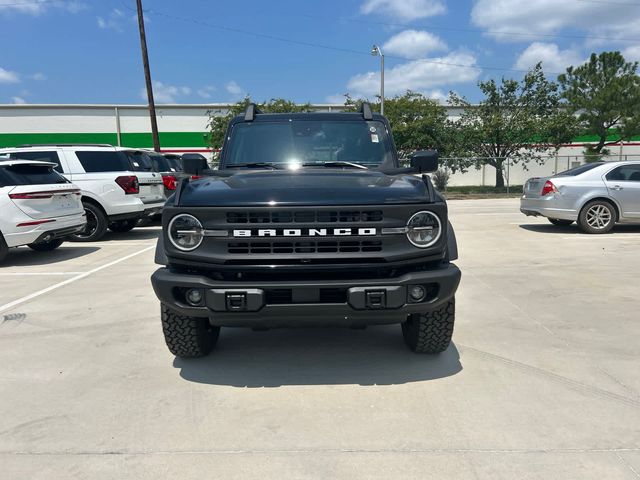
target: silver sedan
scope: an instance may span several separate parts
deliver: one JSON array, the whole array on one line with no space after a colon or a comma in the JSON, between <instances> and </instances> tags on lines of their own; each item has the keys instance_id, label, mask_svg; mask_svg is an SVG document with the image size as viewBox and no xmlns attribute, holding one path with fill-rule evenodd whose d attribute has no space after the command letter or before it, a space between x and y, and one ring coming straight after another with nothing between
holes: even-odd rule
<instances>
[{"instance_id":1,"label":"silver sedan","mask_svg":"<svg viewBox=\"0 0 640 480\"><path fill-rule=\"evenodd\" d=\"M525 184L520 210L526 215L547 217L553 225L566 226L576 222L584 232L596 234L609 232L616 223L640 223L640 161L627 161L625 162L599 162L582 165L551 177L531 178Z\"/></svg>"}]
</instances>

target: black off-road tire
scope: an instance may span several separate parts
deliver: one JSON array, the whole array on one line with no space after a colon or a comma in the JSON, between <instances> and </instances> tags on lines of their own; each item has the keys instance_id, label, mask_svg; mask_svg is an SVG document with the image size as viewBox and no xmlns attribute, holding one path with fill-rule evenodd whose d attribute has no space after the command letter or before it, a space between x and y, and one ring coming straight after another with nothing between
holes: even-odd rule
<instances>
[{"instance_id":1,"label":"black off-road tire","mask_svg":"<svg viewBox=\"0 0 640 480\"><path fill-rule=\"evenodd\" d=\"M29 243L28 247L35 251L42 252L47 252L52 251L56 249L61 246L64 241L63 239L55 239L50 241L30 244Z\"/></svg>"},{"instance_id":2,"label":"black off-road tire","mask_svg":"<svg viewBox=\"0 0 640 480\"><path fill-rule=\"evenodd\" d=\"M9 250L3 237L1 233L0 234L0 263L3 262L8 254L8 250Z\"/></svg>"},{"instance_id":3,"label":"black off-road tire","mask_svg":"<svg viewBox=\"0 0 640 480\"><path fill-rule=\"evenodd\" d=\"M180 315L162 303L161 308L161 315L163 331L167 346L174 355L184 358L195 358L205 356L210 353L217 341L219 336L220 327L211 326L207 318L203 318L186 316Z\"/></svg>"},{"instance_id":4,"label":"black off-road tire","mask_svg":"<svg viewBox=\"0 0 640 480\"><path fill-rule=\"evenodd\" d=\"M614 205L610 202L606 200L594 200L587 203L581 210L577 221L578 225L583 232L590 234L604 234L610 232L613 228L618 220L618 214ZM594 221L590 215L599 209L600 209L609 221L606 225L597 227L594 225Z\"/></svg>"},{"instance_id":5,"label":"black off-road tire","mask_svg":"<svg viewBox=\"0 0 640 480\"><path fill-rule=\"evenodd\" d=\"M552 224L556 226L559 226L564 227L572 225L574 222L571 220L556 219L552 218L548 218L548 221Z\"/></svg>"},{"instance_id":6,"label":"black off-road tire","mask_svg":"<svg viewBox=\"0 0 640 480\"><path fill-rule=\"evenodd\" d=\"M87 217L87 226L84 231L74 234L73 234L67 238L71 241L78 242L91 242L100 240L106 232L108 225L108 221L106 216L102 209L93 203L87 202L83 202L83 206Z\"/></svg>"},{"instance_id":7,"label":"black off-road tire","mask_svg":"<svg viewBox=\"0 0 640 480\"><path fill-rule=\"evenodd\" d=\"M420 353L435 354L443 352L449 347L453 335L455 315L455 299L453 299L442 305L439 309L427 312L423 314L414 314L409 316L406 322L402 323L402 331L405 342L410 349L416 353Z\"/></svg>"},{"instance_id":8,"label":"black off-road tire","mask_svg":"<svg viewBox=\"0 0 640 480\"><path fill-rule=\"evenodd\" d=\"M108 227L112 232L117 233L125 233L130 231L136 227L138 223L138 219L132 219L130 220L123 220L110 223Z\"/></svg>"}]
</instances>

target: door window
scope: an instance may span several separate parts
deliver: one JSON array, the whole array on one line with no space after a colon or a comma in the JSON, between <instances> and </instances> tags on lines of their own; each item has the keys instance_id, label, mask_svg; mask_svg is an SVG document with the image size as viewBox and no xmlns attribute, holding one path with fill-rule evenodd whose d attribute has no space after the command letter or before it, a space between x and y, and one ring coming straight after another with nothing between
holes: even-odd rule
<instances>
[{"instance_id":1,"label":"door window","mask_svg":"<svg viewBox=\"0 0 640 480\"><path fill-rule=\"evenodd\" d=\"M640 182L640 165L623 165L616 168L607 174L606 179L609 181L623 181Z\"/></svg>"}]
</instances>

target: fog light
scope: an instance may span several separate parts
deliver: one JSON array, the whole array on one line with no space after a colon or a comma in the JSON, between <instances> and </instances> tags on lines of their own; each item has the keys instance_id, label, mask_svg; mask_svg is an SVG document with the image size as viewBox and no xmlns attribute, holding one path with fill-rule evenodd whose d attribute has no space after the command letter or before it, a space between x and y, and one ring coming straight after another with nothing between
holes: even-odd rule
<instances>
[{"instance_id":1,"label":"fog light","mask_svg":"<svg viewBox=\"0 0 640 480\"><path fill-rule=\"evenodd\" d=\"M412 286L410 289L410 296L413 301L418 302L422 301L425 298L426 294L424 287L418 285L416 286Z\"/></svg>"},{"instance_id":2,"label":"fog light","mask_svg":"<svg viewBox=\"0 0 640 480\"><path fill-rule=\"evenodd\" d=\"M187 301L190 305L195 306L196 306L200 305L203 299L203 293L201 290L195 289L191 289L187 291L186 296Z\"/></svg>"}]
</instances>

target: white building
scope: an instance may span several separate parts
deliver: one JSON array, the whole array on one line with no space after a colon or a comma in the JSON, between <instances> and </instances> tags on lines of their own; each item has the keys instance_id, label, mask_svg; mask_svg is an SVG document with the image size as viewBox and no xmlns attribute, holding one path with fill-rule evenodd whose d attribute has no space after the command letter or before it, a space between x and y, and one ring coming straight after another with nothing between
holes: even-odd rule
<instances>
[{"instance_id":1,"label":"white building","mask_svg":"<svg viewBox=\"0 0 640 480\"><path fill-rule=\"evenodd\" d=\"M26 144L93 143L119 145L140 148L152 148L148 108L144 105L40 105L36 104L16 105L0 105L0 148ZM211 114L225 115L231 104L195 104L191 105L157 105L156 110L162 150L166 152L195 152L210 153L207 124ZM542 166L530 163L527 171L520 166L509 166L510 184L521 185L528 177L538 175L549 175L583 162L582 155L584 144L577 143L561 148L557 158L551 158ZM492 185L495 180L495 170L489 166L472 170L464 174L453 174L450 185ZM640 143L626 143L609 148L615 159L640 156ZM345 105L318 104L312 107L319 111L342 111ZM447 107L450 118L459 117L461 109Z\"/></svg>"}]
</instances>

